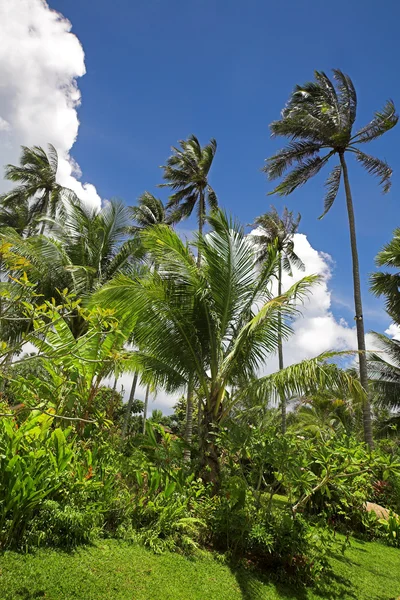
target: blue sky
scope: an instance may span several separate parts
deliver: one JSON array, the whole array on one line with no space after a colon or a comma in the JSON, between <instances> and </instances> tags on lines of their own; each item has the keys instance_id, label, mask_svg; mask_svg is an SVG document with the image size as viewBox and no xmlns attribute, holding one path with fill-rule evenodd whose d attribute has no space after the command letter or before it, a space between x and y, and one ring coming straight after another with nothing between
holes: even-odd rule
<instances>
[{"instance_id":1,"label":"blue sky","mask_svg":"<svg viewBox=\"0 0 400 600\"><path fill-rule=\"evenodd\" d=\"M217 138L218 150L211 176L221 204L245 223L250 223L273 202L278 208L285 203L302 214L301 231L307 235L313 247L331 254L336 264L332 283L335 314L351 321L353 315L349 241L343 191L323 222L316 220L322 209L323 175L285 200L265 196L272 187L260 170L264 160L283 142L269 139L268 123L277 118L293 86L311 78L314 69L329 71L333 67L341 68L353 78L359 96L358 125L366 123L390 96L400 108L400 84L398 74L400 4L392 0L384 2L385 10L378 10L377 2L337 0L334 4L311 1L268 2L257 0L246 3L237 1L119 0L50 0L50 6L68 17L84 49L87 73L79 82L83 102L78 112L81 123L78 140L71 151L82 169L84 179L94 183L102 197L117 196L132 204L145 188L165 198L166 192L155 188L162 181L159 167L168 156L171 145L194 132L204 144L211 137ZM355 202L367 329L383 329L388 322L380 310L380 303L367 294L367 274L374 269L374 256L399 222L400 167L398 153L400 131L400 126L369 146L368 152L387 159L394 169L393 187L389 196L382 196L375 180L363 173L357 164L350 164L350 174Z\"/></svg>"}]
</instances>

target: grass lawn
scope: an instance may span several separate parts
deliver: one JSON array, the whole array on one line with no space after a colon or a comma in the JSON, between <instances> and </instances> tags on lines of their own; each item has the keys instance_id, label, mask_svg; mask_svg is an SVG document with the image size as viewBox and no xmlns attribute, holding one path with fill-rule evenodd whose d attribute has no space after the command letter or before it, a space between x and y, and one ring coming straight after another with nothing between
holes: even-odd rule
<instances>
[{"instance_id":1,"label":"grass lawn","mask_svg":"<svg viewBox=\"0 0 400 600\"><path fill-rule=\"evenodd\" d=\"M218 563L212 557L192 560L173 554L155 555L140 547L114 541L101 541L95 546L80 549L70 554L51 550L42 550L30 556L7 552L0 557L0 600L30 600L44 598L48 600L279 600L315 600L382 600L397 599L400 595L400 550L388 548L377 543L365 543L354 541L344 557L340 556L331 559L333 574L319 585L319 589L295 589L288 586L275 584L253 573L245 571L231 571L229 567Z\"/></svg>"}]
</instances>

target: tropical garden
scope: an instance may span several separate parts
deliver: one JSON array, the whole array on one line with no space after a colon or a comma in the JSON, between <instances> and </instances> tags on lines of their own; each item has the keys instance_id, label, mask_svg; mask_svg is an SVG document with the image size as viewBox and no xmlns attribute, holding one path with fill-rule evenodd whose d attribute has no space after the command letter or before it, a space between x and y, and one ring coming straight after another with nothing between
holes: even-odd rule
<instances>
[{"instance_id":1,"label":"tropical garden","mask_svg":"<svg viewBox=\"0 0 400 600\"><path fill-rule=\"evenodd\" d=\"M375 332L375 352L366 347L360 283L370 276L359 269L355 211L359 198L352 198L350 154L387 194L391 184L392 168L383 160L365 153L362 146L389 132L399 121L391 100L367 124L355 129L357 98L351 78L335 69L331 78L317 71L313 81L295 87L278 120L270 124L271 135L286 139L281 151L266 159L264 171L269 181L278 181L271 195L288 196L328 165L330 169L319 209L325 219L338 194L345 197L351 250L357 348L344 352L331 351L294 364L285 364L285 344L320 279L306 274L285 287L283 277L305 269L294 242L301 218L279 204L258 217L250 230L230 216L229 205L210 184L210 174L218 154L214 138L204 145L193 135L179 142L163 165L160 186L169 190L166 204L146 190L133 207L111 199L95 212L57 181L58 156L55 147L23 147L19 164L4 167L11 189L0 197L0 559L0 589L4 598L355 598L396 598L400 593L400 341ZM383 249L377 249L376 270L370 277L371 293L382 298L391 321L400 325L400 228ZM149 402L161 388L176 399L172 415L150 410ZM176 225L195 213L198 226L191 239L182 239ZM265 365L277 355L279 370L265 375ZM131 389L120 391L122 375L130 373ZM139 385L146 389L144 402L137 398Z\"/></svg>"}]
</instances>

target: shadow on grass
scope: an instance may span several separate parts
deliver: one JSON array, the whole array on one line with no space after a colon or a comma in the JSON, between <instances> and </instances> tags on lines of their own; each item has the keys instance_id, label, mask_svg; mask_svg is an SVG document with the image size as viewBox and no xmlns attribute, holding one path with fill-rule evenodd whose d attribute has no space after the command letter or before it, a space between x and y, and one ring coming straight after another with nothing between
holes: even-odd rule
<instances>
[{"instance_id":1,"label":"shadow on grass","mask_svg":"<svg viewBox=\"0 0 400 600\"><path fill-rule=\"evenodd\" d=\"M46 596L46 592L43 590L35 591L31 592L28 588L25 587L15 591L19 595L14 599L17 600L36 600L40 598L44 598Z\"/></svg>"},{"instance_id":2,"label":"shadow on grass","mask_svg":"<svg viewBox=\"0 0 400 600\"><path fill-rule=\"evenodd\" d=\"M264 586L274 587L279 598L290 600L306 600L309 596L307 591L311 588L297 586L292 584L276 581L272 573L250 570L235 565L230 567L240 588L243 600L264 600L268 597ZM350 581L346 578L335 574L332 570L328 570L323 577L312 589L313 593L318 595L325 600L343 600L343 598L357 600L357 596Z\"/></svg>"}]
</instances>

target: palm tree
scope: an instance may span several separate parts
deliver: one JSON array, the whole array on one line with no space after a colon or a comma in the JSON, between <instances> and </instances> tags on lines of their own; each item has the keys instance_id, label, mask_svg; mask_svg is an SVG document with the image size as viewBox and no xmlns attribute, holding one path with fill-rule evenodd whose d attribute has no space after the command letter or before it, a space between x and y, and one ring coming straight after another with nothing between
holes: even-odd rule
<instances>
[{"instance_id":1,"label":"palm tree","mask_svg":"<svg viewBox=\"0 0 400 600\"><path fill-rule=\"evenodd\" d=\"M72 203L62 219L43 218L44 222L50 224L51 236L40 235L23 238L10 228L0 234L0 240L10 244L14 254L24 259L20 270L27 272L30 282L36 284L35 292L40 294L46 299L59 298L58 290L67 288L83 299L88 298L93 291L114 277L117 272L134 270L141 251L139 241L135 239L126 239L126 230L130 223L127 209L121 202L111 201L98 212L78 202ZM70 324L73 332L76 337L82 334L85 322L76 314ZM18 268L10 271L14 276L18 274Z\"/></svg>"},{"instance_id":2,"label":"palm tree","mask_svg":"<svg viewBox=\"0 0 400 600\"><path fill-rule=\"evenodd\" d=\"M326 182L327 191L325 196L323 216L328 212L335 200L339 190L342 174L345 189L352 256L355 312L359 357L360 381L366 392L368 391L368 378L364 328L354 210L345 155L351 153L367 172L378 177L384 193L390 190L392 170L386 162L366 154L360 150L359 146L378 138L396 125L398 119L393 102L388 101L381 112L377 112L370 123L353 133L353 126L356 118L357 98L353 83L350 78L339 70L333 70L336 85L322 72L315 71L315 81L296 87L282 113L281 119L272 123L270 127L273 136L281 136L289 138L290 144L268 159L264 169L271 181L284 175L280 184L271 192L283 196L291 193L315 175L328 163L329 159L337 155L340 161L333 169ZM367 397L363 410L363 420L365 441L373 447L370 401Z\"/></svg>"},{"instance_id":3,"label":"palm tree","mask_svg":"<svg viewBox=\"0 0 400 600\"><path fill-rule=\"evenodd\" d=\"M392 319L398 324L400 323L400 271L394 272L379 272L372 274L370 278L371 284L371 290L377 297L385 296L385 306L386 310ZM393 233L393 239L387 244L383 248L377 255L375 261L377 266L381 267L385 266L391 268L400 269L400 228L396 228Z\"/></svg>"},{"instance_id":4,"label":"palm tree","mask_svg":"<svg viewBox=\"0 0 400 600\"><path fill-rule=\"evenodd\" d=\"M137 366L143 378L163 386L168 391L174 391L191 381L202 404L201 454L204 479L218 486L220 473L219 448L216 435L221 424L236 403L241 401L241 392L232 392L232 386L239 381L245 382L242 393L271 397L276 388L289 395L309 387L329 386L348 379L334 364L327 365L322 358L291 367L259 380L255 379L258 368L265 358L275 352L277 347L279 314L282 318L281 334L284 338L291 332L286 320L296 309L293 305L295 298L302 298L316 278L312 276L303 278L278 298L272 297L270 289L271 276L277 269L277 252L270 254L270 259L258 272L255 268L257 255L254 245L239 225L230 221L220 210L208 217L211 229L207 236L197 238L203 259L200 267L189 249L175 232L164 225L152 227L141 234L146 251L159 266L158 273L150 272L140 280L119 276L99 291L92 300L94 304L114 308L118 317L135 320L134 336L139 349L136 354Z\"/></svg>"},{"instance_id":5,"label":"palm tree","mask_svg":"<svg viewBox=\"0 0 400 600\"><path fill-rule=\"evenodd\" d=\"M146 191L138 198L138 205L127 208L135 224L129 228L130 233L135 233L151 226L161 224L171 225L173 222L172 216L168 214L162 201L154 196L150 192Z\"/></svg>"},{"instance_id":6,"label":"palm tree","mask_svg":"<svg viewBox=\"0 0 400 600\"><path fill-rule=\"evenodd\" d=\"M29 222L32 227L38 217L43 216L55 217L57 212L62 209L65 201L70 199L77 200L73 191L60 185L57 181L58 155L53 145L49 144L47 153L39 146L30 147L23 146L19 166L8 164L5 168L5 179L19 184L18 186L0 196L0 202L4 209L13 209L18 207L25 212L29 210ZM45 223L41 222L40 233L44 231Z\"/></svg>"},{"instance_id":7,"label":"palm tree","mask_svg":"<svg viewBox=\"0 0 400 600\"><path fill-rule=\"evenodd\" d=\"M173 153L168 159L166 165L162 166L164 171L163 178L169 182L159 186L168 187L174 191L166 207L174 210L173 215L175 220L185 219L191 215L197 205L198 225L199 234L201 237L206 215L207 204L210 209L215 209L218 204L216 195L209 183L208 178L217 147L216 139L211 139L209 143L202 148L196 136L192 135L187 139L179 142L181 149L173 147ZM201 254L199 249L198 256L198 265L201 260Z\"/></svg>"},{"instance_id":8,"label":"palm tree","mask_svg":"<svg viewBox=\"0 0 400 600\"><path fill-rule=\"evenodd\" d=\"M303 262L295 252L294 247L293 236L297 232L301 217L299 213L295 219L293 213L284 206L282 217L280 217L275 207L271 205L271 210L263 215L259 216L255 221L255 225L258 229L253 238L259 250L259 263L262 264L268 256L270 246L275 244L278 252L278 296L282 296L282 280L283 270L292 277L292 266L304 271L305 266ZM286 398L282 396L281 401L281 422L282 432L285 433L286 429ZM283 369L284 365L283 360L282 336L278 333L278 354L279 370ZM281 325L279 321L277 329L281 330Z\"/></svg>"}]
</instances>

